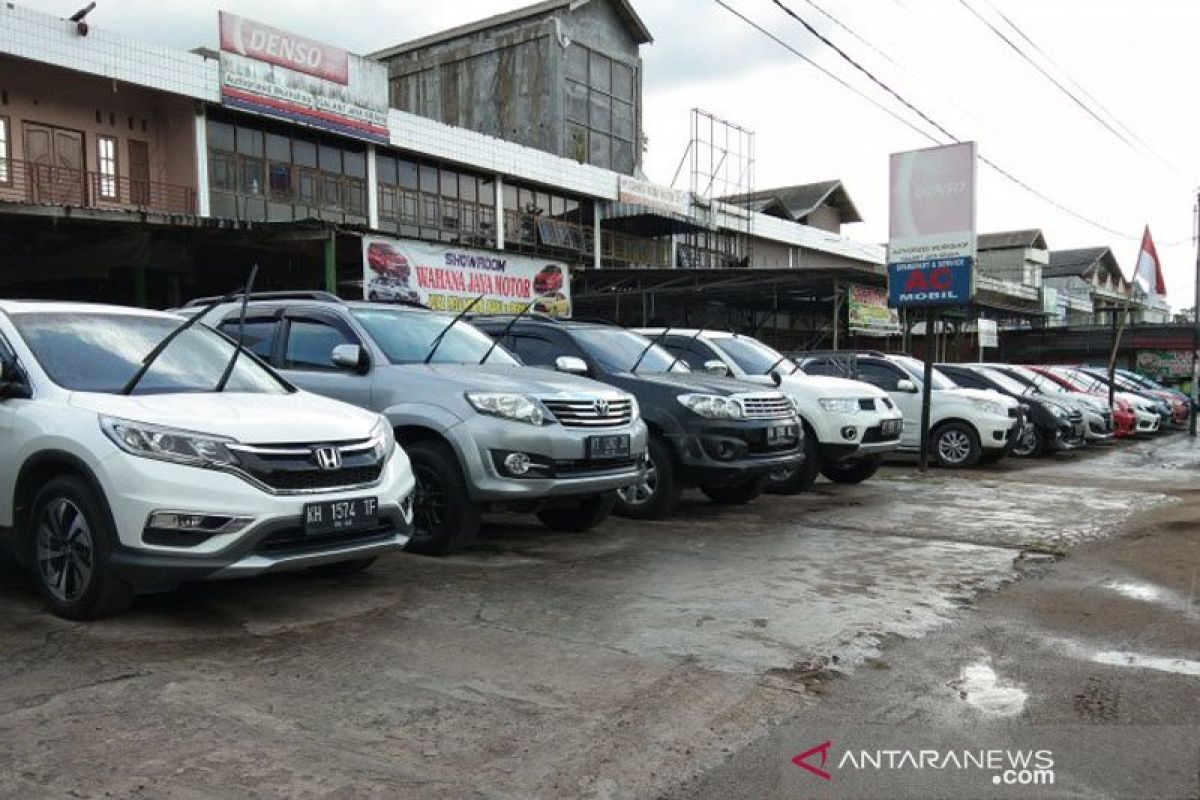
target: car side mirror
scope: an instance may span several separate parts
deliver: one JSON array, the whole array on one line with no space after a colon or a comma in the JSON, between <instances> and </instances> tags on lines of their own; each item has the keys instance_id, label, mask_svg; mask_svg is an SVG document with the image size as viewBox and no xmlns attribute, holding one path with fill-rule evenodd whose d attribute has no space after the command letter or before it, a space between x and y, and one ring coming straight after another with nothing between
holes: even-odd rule
<instances>
[{"instance_id":1,"label":"car side mirror","mask_svg":"<svg viewBox=\"0 0 1200 800\"><path fill-rule=\"evenodd\" d=\"M906 379L900 379L896 385L896 391L907 393L917 393L918 390L916 385L913 381Z\"/></svg>"},{"instance_id":2,"label":"car side mirror","mask_svg":"<svg viewBox=\"0 0 1200 800\"><path fill-rule=\"evenodd\" d=\"M715 359L704 362L703 370L706 374L723 377L728 377L730 373L729 369L725 363L720 360Z\"/></svg>"},{"instance_id":3,"label":"car side mirror","mask_svg":"<svg viewBox=\"0 0 1200 800\"><path fill-rule=\"evenodd\" d=\"M343 344L335 346L331 355L331 361L337 368L353 371L363 375L370 370L370 361L369 354L362 346L355 344Z\"/></svg>"},{"instance_id":4,"label":"car side mirror","mask_svg":"<svg viewBox=\"0 0 1200 800\"><path fill-rule=\"evenodd\" d=\"M555 367L556 371L575 375L586 376L589 370L586 362L581 358L574 356L560 356L555 359Z\"/></svg>"},{"instance_id":5,"label":"car side mirror","mask_svg":"<svg viewBox=\"0 0 1200 800\"><path fill-rule=\"evenodd\" d=\"M32 397L32 390L25 375L12 358L0 359L0 400L15 399L28 399Z\"/></svg>"}]
</instances>

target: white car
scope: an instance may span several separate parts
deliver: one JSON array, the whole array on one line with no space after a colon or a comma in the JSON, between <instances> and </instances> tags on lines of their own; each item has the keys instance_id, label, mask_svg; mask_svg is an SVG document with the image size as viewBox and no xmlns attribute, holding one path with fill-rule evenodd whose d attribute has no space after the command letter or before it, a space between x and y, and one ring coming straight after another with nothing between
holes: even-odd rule
<instances>
[{"instance_id":1,"label":"white car","mask_svg":"<svg viewBox=\"0 0 1200 800\"><path fill-rule=\"evenodd\" d=\"M833 482L857 483L872 477L878 468L882 454L900 448L904 416L885 391L866 383L842 378L807 375L790 359L752 337L714 330L649 328L636 331L656 341L693 370L728 375L739 380L778 388L790 398L805 427L805 461L801 466L771 474L767 489L779 493L794 493L812 486L819 472Z\"/></svg>"},{"instance_id":2,"label":"white car","mask_svg":"<svg viewBox=\"0 0 1200 800\"><path fill-rule=\"evenodd\" d=\"M221 334L173 315L136 309L80 304L0 301L0 540L35 576L49 608L68 619L88 619L119 612L137 591L167 590L181 581L239 577L277 570L312 567L341 575L367 567L381 553L403 549L411 532L414 479L407 455L396 446L391 426L379 415L297 390Z\"/></svg>"},{"instance_id":3,"label":"white car","mask_svg":"<svg viewBox=\"0 0 1200 800\"><path fill-rule=\"evenodd\" d=\"M1022 412L1019 401L994 391L959 387L935 368L932 373L930 428L931 453L941 466L951 468L971 466L980 461L997 461L1005 455L1022 425ZM901 442L901 450L919 452L922 391L924 365L920 360L902 355L872 353L828 353L796 357L803 370L811 374L834 375L851 374L886 391L903 413L905 422Z\"/></svg>"}]
</instances>

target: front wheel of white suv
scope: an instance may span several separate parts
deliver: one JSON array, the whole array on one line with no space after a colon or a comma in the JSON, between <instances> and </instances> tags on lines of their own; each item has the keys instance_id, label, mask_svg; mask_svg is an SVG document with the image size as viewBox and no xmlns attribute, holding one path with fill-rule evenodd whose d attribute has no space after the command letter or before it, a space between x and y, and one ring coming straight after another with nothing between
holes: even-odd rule
<instances>
[{"instance_id":1,"label":"front wheel of white suv","mask_svg":"<svg viewBox=\"0 0 1200 800\"><path fill-rule=\"evenodd\" d=\"M958 468L974 466L979 460L981 453L981 447L978 435L970 425L960 422L949 422L940 426L932 432L931 439L933 454L942 468Z\"/></svg>"},{"instance_id":2,"label":"front wheel of white suv","mask_svg":"<svg viewBox=\"0 0 1200 800\"><path fill-rule=\"evenodd\" d=\"M61 476L49 480L36 496L29 513L27 531L36 579L44 599L55 614L73 620L91 620L115 614L127 608L133 597L132 585L112 573L110 559L116 536L102 502L84 481L74 476Z\"/></svg>"}]
</instances>

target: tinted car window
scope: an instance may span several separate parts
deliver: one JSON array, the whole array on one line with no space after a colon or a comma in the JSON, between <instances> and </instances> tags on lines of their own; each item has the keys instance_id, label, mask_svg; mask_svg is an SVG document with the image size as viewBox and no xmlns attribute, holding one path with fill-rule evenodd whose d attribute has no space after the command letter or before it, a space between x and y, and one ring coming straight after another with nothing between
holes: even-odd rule
<instances>
[{"instance_id":1,"label":"tinted car window","mask_svg":"<svg viewBox=\"0 0 1200 800\"><path fill-rule=\"evenodd\" d=\"M691 340L687 337L668 337L663 347L673 356L694 370L701 370L707 360L712 360L717 358L716 354L697 340Z\"/></svg>"},{"instance_id":2,"label":"tinted car window","mask_svg":"<svg viewBox=\"0 0 1200 800\"><path fill-rule=\"evenodd\" d=\"M455 364L476 364L490 351L486 364L515 366L519 363L501 346L492 347L493 342L484 332L468 323L460 321L447 330L447 326L455 318L449 314L393 310L370 307L353 309L352 314L364 327L393 364L416 364L423 363L438 336L446 332L430 363Z\"/></svg>"},{"instance_id":3,"label":"tinted car window","mask_svg":"<svg viewBox=\"0 0 1200 800\"><path fill-rule=\"evenodd\" d=\"M278 324L275 320L248 320L245 325L244 332L244 347L265 360L270 360L273 354L273 347ZM226 321L220 325L220 330L235 341L240 337L241 325L237 319Z\"/></svg>"},{"instance_id":4,"label":"tinted car window","mask_svg":"<svg viewBox=\"0 0 1200 800\"><path fill-rule=\"evenodd\" d=\"M519 335L514 337L513 344L516 355L526 364L532 366L554 366L557 357L564 355L572 355L567 348L556 344L542 337L529 335Z\"/></svg>"},{"instance_id":5,"label":"tinted car window","mask_svg":"<svg viewBox=\"0 0 1200 800\"><path fill-rule=\"evenodd\" d=\"M675 357L649 339L633 332L615 328L582 328L572 331L577 343L595 360L613 372L629 372L636 363L640 374L664 373L670 367L674 371L689 371L687 366L678 362Z\"/></svg>"},{"instance_id":6,"label":"tinted car window","mask_svg":"<svg viewBox=\"0 0 1200 800\"><path fill-rule=\"evenodd\" d=\"M858 365L858 380L868 383L886 391L896 391L899 381L907 377L890 365L867 361L860 361Z\"/></svg>"},{"instance_id":7,"label":"tinted car window","mask_svg":"<svg viewBox=\"0 0 1200 800\"><path fill-rule=\"evenodd\" d=\"M821 376L840 377L847 377L847 371L843 366L827 360L818 360L805 363L803 370L806 374Z\"/></svg>"},{"instance_id":8,"label":"tinted car window","mask_svg":"<svg viewBox=\"0 0 1200 800\"><path fill-rule=\"evenodd\" d=\"M357 344L339 330L331 325L313 320L301 320L297 319L290 322L285 361L286 368L299 369L336 369L331 357L334 347L345 344Z\"/></svg>"}]
</instances>

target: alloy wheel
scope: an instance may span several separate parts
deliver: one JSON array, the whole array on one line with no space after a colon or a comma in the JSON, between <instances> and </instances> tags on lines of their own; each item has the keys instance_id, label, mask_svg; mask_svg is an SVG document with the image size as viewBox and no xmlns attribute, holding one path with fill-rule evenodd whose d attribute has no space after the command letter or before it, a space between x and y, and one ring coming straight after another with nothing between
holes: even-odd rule
<instances>
[{"instance_id":1,"label":"alloy wheel","mask_svg":"<svg viewBox=\"0 0 1200 800\"><path fill-rule=\"evenodd\" d=\"M622 501L630 506L640 506L649 503L653 498L658 487L657 470L653 461L649 459L640 483L618 489L618 493Z\"/></svg>"},{"instance_id":2,"label":"alloy wheel","mask_svg":"<svg viewBox=\"0 0 1200 800\"><path fill-rule=\"evenodd\" d=\"M1031 426L1027 426L1012 448L1012 454L1021 457L1028 456L1034 453L1037 447L1038 435L1036 429Z\"/></svg>"},{"instance_id":3,"label":"alloy wheel","mask_svg":"<svg viewBox=\"0 0 1200 800\"><path fill-rule=\"evenodd\" d=\"M95 556L93 533L85 515L73 501L60 497L47 504L39 517L36 538L36 554L39 573L49 593L58 601L67 603L75 601L85 593L90 585Z\"/></svg>"},{"instance_id":4,"label":"alloy wheel","mask_svg":"<svg viewBox=\"0 0 1200 800\"><path fill-rule=\"evenodd\" d=\"M425 465L414 465L414 476L416 484L414 496L414 531L423 538L431 535L444 524L448 510L445 491L435 471Z\"/></svg>"},{"instance_id":5,"label":"alloy wheel","mask_svg":"<svg viewBox=\"0 0 1200 800\"><path fill-rule=\"evenodd\" d=\"M960 464L965 462L970 455L971 443L965 432L957 430L948 430L938 438L938 453L947 464Z\"/></svg>"}]
</instances>

